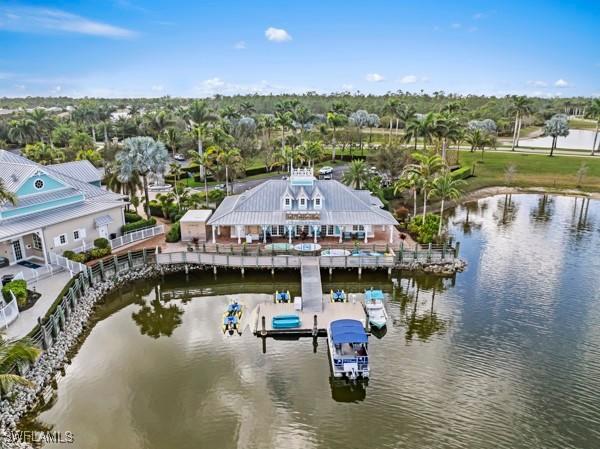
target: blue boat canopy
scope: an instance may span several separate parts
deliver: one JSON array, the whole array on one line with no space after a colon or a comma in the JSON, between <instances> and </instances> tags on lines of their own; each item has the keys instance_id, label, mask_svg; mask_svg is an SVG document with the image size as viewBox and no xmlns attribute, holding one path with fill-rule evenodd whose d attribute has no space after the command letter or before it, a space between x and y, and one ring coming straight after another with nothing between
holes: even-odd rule
<instances>
[{"instance_id":1,"label":"blue boat canopy","mask_svg":"<svg viewBox=\"0 0 600 449\"><path fill-rule=\"evenodd\" d=\"M342 319L331 322L330 328L331 332L331 337L334 344L353 343L368 343L368 337L360 321L351 319Z\"/></svg>"},{"instance_id":2,"label":"blue boat canopy","mask_svg":"<svg viewBox=\"0 0 600 449\"><path fill-rule=\"evenodd\" d=\"M367 300L384 300L384 295L382 290L366 290L365 292L365 296Z\"/></svg>"}]
</instances>

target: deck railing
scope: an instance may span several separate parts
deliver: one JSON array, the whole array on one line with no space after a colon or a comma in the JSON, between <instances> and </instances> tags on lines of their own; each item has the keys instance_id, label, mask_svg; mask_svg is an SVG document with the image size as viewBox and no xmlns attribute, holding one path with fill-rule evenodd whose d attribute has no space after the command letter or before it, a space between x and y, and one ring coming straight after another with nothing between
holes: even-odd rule
<instances>
[{"instance_id":1,"label":"deck railing","mask_svg":"<svg viewBox=\"0 0 600 449\"><path fill-rule=\"evenodd\" d=\"M63 267L56 265L47 264L41 267L33 269L31 268L25 268L14 276L15 280L19 279L23 279L29 283L34 283L40 280L50 277L55 274L62 271Z\"/></svg>"},{"instance_id":2,"label":"deck railing","mask_svg":"<svg viewBox=\"0 0 600 449\"><path fill-rule=\"evenodd\" d=\"M6 304L1 298L0 301L0 327L8 328L8 324L9 325L18 318L19 312L18 306L16 298L12 292L10 293L13 299Z\"/></svg>"},{"instance_id":3,"label":"deck railing","mask_svg":"<svg viewBox=\"0 0 600 449\"><path fill-rule=\"evenodd\" d=\"M110 245L113 250L122 246L138 241L146 239L151 238L158 235L164 234L164 225L158 225L158 226L136 230L137 231L132 231L114 239L110 240Z\"/></svg>"}]
</instances>

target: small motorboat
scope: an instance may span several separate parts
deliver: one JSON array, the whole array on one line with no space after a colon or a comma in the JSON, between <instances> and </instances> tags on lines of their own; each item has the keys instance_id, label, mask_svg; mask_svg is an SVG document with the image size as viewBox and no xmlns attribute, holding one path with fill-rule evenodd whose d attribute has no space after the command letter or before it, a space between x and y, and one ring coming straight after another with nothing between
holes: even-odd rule
<instances>
[{"instance_id":1,"label":"small motorboat","mask_svg":"<svg viewBox=\"0 0 600 449\"><path fill-rule=\"evenodd\" d=\"M290 329L297 328L301 326L301 321L299 315L289 314L287 315L280 315L272 317L272 325L273 329Z\"/></svg>"},{"instance_id":2,"label":"small motorboat","mask_svg":"<svg viewBox=\"0 0 600 449\"><path fill-rule=\"evenodd\" d=\"M231 335L235 332L233 331L238 331L239 333L239 320L237 316L235 315L230 315L226 313L225 315L224 313L223 324L223 333L227 332Z\"/></svg>"},{"instance_id":3,"label":"small motorboat","mask_svg":"<svg viewBox=\"0 0 600 449\"><path fill-rule=\"evenodd\" d=\"M274 299L276 303L287 303L291 301L291 296L289 290L287 291L277 291L276 290Z\"/></svg>"},{"instance_id":4,"label":"small motorboat","mask_svg":"<svg viewBox=\"0 0 600 449\"><path fill-rule=\"evenodd\" d=\"M234 300L231 304L230 303L227 310L227 314L231 315L232 316L236 316L241 319L242 313L242 306L238 302Z\"/></svg>"},{"instance_id":5,"label":"small motorboat","mask_svg":"<svg viewBox=\"0 0 600 449\"><path fill-rule=\"evenodd\" d=\"M330 322L328 329L328 344L333 377L338 378L346 378L353 381L360 378L365 379L369 378L368 336L364 329L363 325L360 321L352 319L338 319Z\"/></svg>"},{"instance_id":6,"label":"small motorboat","mask_svg":"<svg viewBox=\"0 0 600 449\"><path fill-rule=\"evenodd\" d=\"M384 303L384 293L380 290L375 290L371 289L365 291L365 306L369 320L370 325L378 329L384 328L387 324L387 318L388 318Z\"/></svg>"},{"instance_id":7,"label":"small motorboat","mask_svg":"<svg viewBox=\"0 0 600 449\"><path fill-rule=\"evenodd\" d=\"M331 290L330 295L331 302L346 302L348 301L347 296L344 290L337 289L335 290Z\"/></svg>"}]
</instances>

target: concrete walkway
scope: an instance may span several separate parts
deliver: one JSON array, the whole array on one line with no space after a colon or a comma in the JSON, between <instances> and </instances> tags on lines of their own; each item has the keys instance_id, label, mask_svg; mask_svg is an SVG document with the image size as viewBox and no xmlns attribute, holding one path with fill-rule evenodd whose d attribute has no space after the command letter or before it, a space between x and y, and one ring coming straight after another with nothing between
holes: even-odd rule
<instances>
[{"instance_id":1,"label":"concrete walkway","mask_svg":"<svg viewBox=\"0 0 600 449\"><path fill-rule=\"evenodd\" d=\"M28 288L36 291L42 295L32 308L20 313L18 318L6 329L0 329L1 332L5 332L6 336L11 339L17 339L25 337L36 325L39 317L43 317L49 309L71 277L68 271L63 271L48 278L29 284Z\"/></svg>"}]
</instances>

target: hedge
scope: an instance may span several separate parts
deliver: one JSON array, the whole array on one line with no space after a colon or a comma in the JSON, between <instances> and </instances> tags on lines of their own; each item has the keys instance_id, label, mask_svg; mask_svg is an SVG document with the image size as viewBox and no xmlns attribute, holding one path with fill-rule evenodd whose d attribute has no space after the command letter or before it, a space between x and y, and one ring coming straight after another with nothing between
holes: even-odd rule
<instances>
[{"instance_id":1,"label":"hedge","mask_svg":"<svg viewBox=\"0 0 600 449\"><path fill-rule=\"evenodd\" d=\"M11 290L16 298L18 305L21 306L25 304L27 299L27 282L24 280L13 280L5 285L2 289L2 293L4 298L7 302L13 299L10 294Z\"/></svg>"},{"instance_id":2,"label":"hedge","mask_svg":"<svg viewBox=\"0 0 600 449\"><path fill-rule=\"evenodd\" d=\"M426 244L431 243L437 240L437 235L440 219L439 215L428 213L423 224L423 215L418 215L412 219L408 227L409 232L416 237L417 241L422 244Z\"/></svg>"},{"instance_id":3,"label":"hedge","mask_svg":"<svg viewBox=\"0 0 600 449\"><path fill-rule=\"evenodd\" d=\"M467 165L460 168L456 170L451 172L451 177L456 180L457 179L466 179L472 176L472 167Z\"/></svg>"},{"instance_id":4,"label":"hedge","mask_svg":"<svg viewBox=\"0 0 600 449\"><path fill-rule=\"evenodd\" d=\"M156 219L154 218L149 218L151 219L137 221L137 222L127 224L122 227L122 232L124 233L133 231L144 228L156 226Z\"/></svg>"},{"instance_id":5,"label":"hedge","mask_svg":"<svg viewBox=\"0 0 600 449\"><path fill-rule=\"evenodd\" d=\"M96 248L108 248L109 246L109 241L105 238L100 237L100 238L95 239L93 243Z\"/></svg>"},{"instance_id":6,"label":"hedge","mask_svg":"<svg viewBox=\"0 0 600 449\"><path fill-rule=\"evenodd\" d=\"M125 222L128 223L133 223L142 220L142 217L138 214L134 212L125 212Z\"/></svg>"},{"instance_id":7,"label":"hedge","mask_svg":"<svg viewBox=\"0 0 600 449\"><path fill-rule=\"evenodd\" d=\"M177 242L181 239L180 224L181 223L177 222L172 225L172 226L165 238L167 242Z\"/></svg>"}]
</instances>

